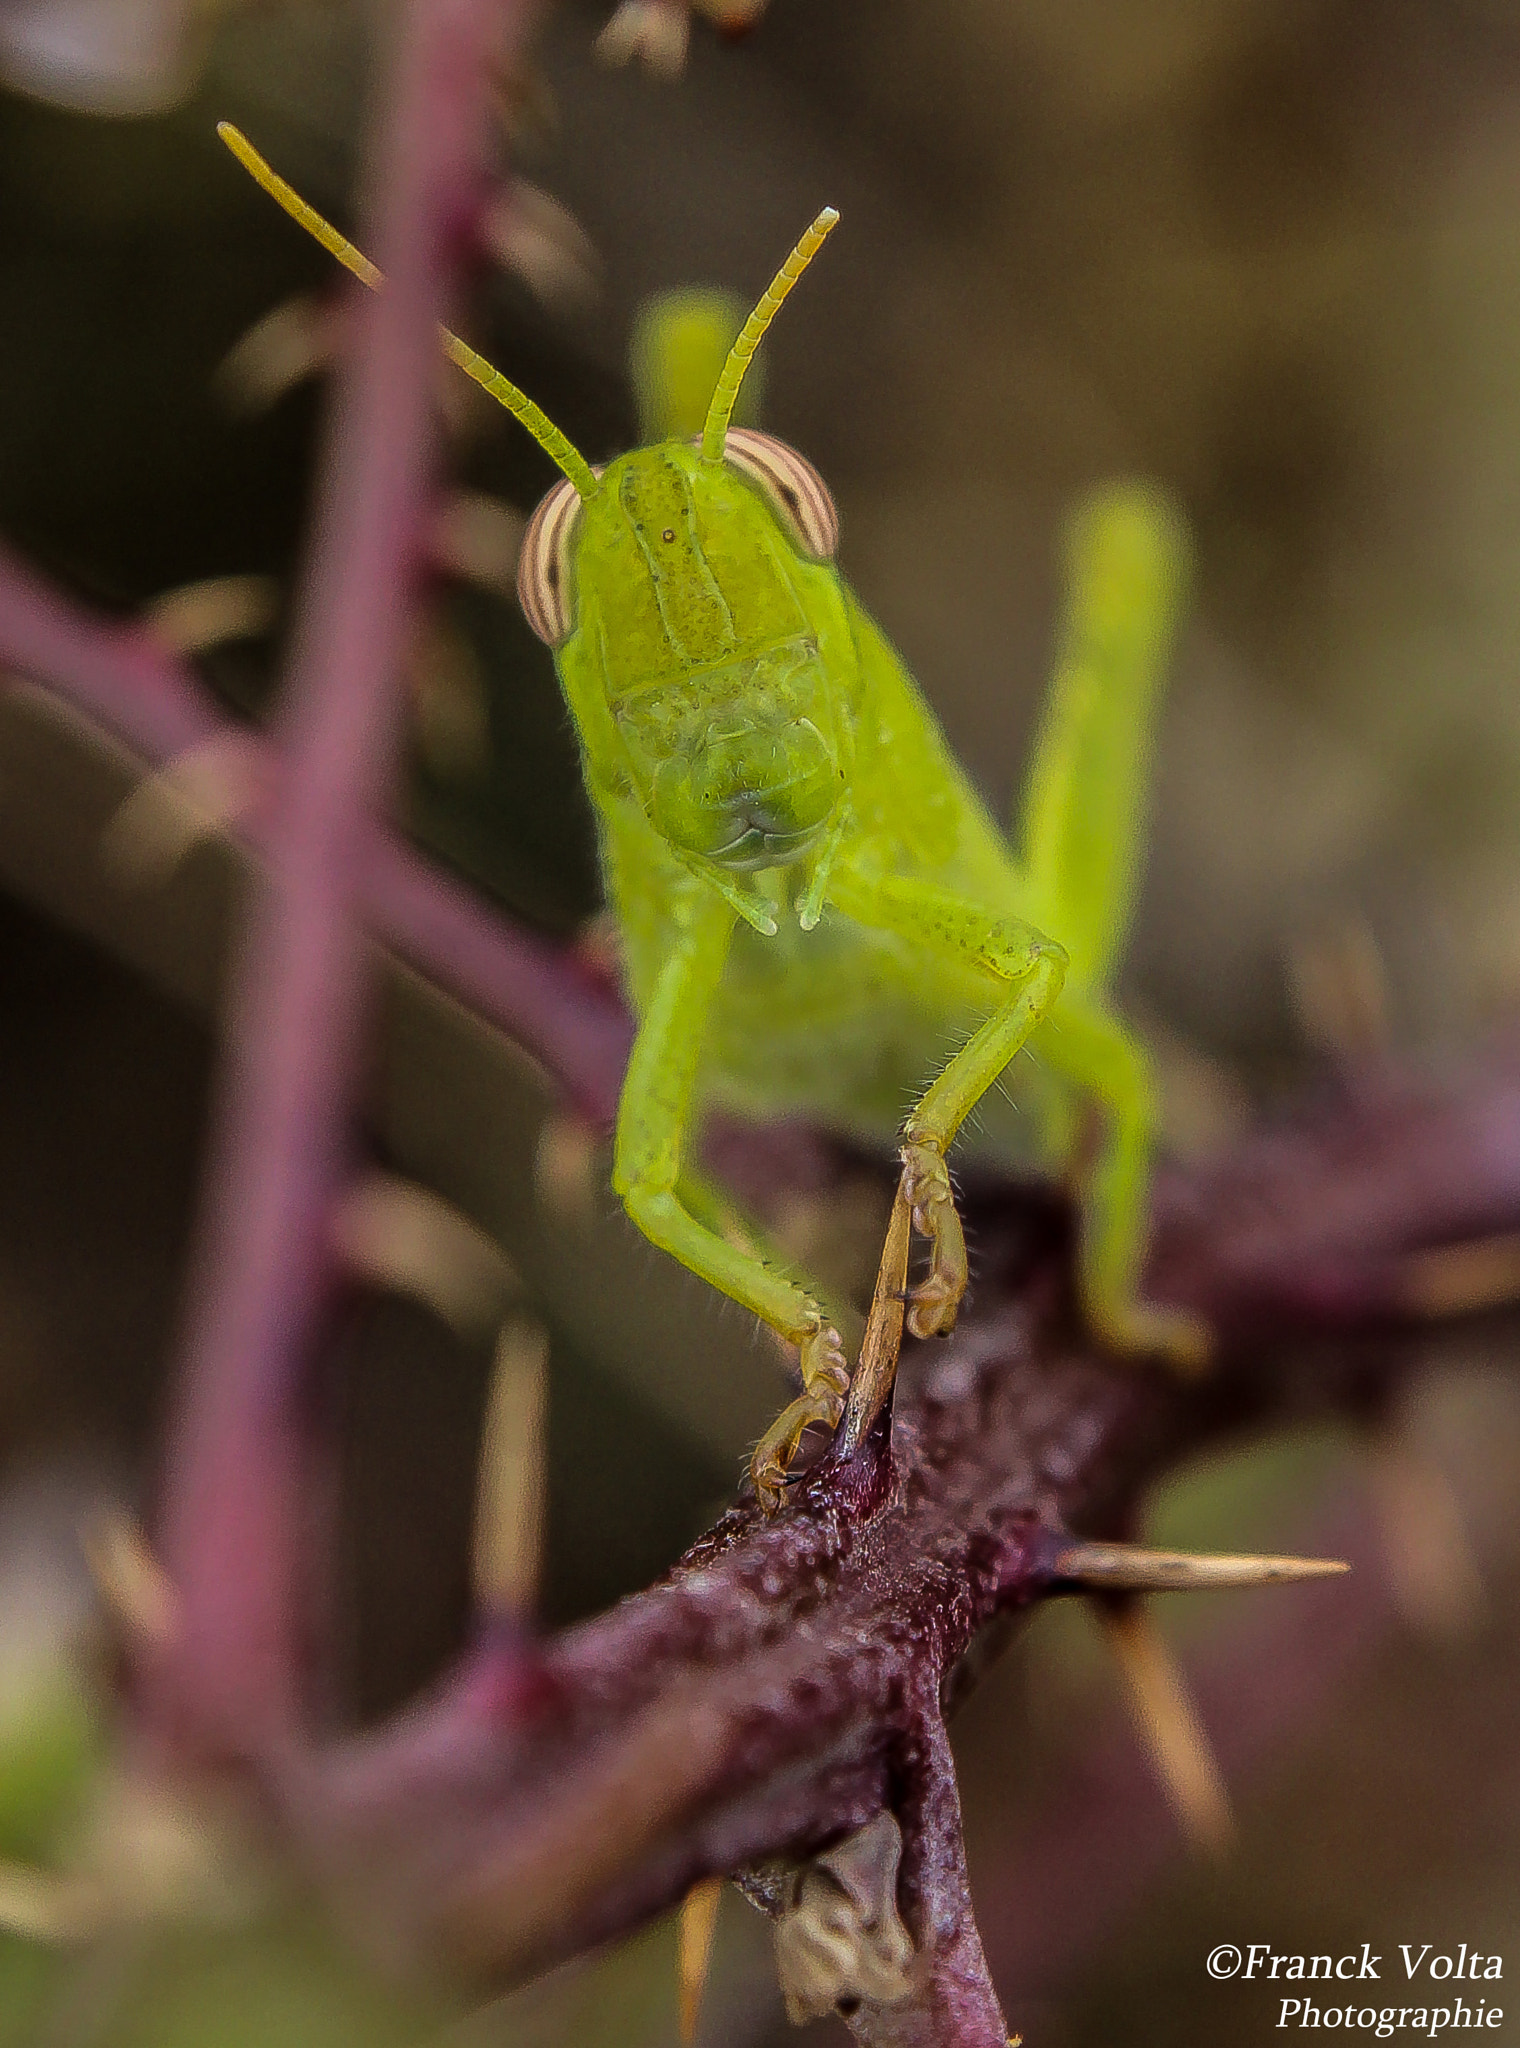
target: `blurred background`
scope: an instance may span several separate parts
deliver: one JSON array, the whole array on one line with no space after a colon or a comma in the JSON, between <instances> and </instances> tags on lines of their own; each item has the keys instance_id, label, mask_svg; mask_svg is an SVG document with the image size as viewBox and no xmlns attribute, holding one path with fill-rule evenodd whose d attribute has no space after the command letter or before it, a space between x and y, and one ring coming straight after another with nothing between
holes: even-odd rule
<instances>
[{"instance_id":1,"label":"blurred background","mask_svg":"<svg viewBox=\"0 0 1520 2048\"><path fill-rule=\"evenodd\" d=\"M844 563L999 810L1015 788L1050 654L1060 520L1082 486L1120 471L1161 477L1189 508L1198 552L1196 599L1158 741L1151 857L1123 988L1161 1064L1173 1147L1205 1151L1340 1051L1374 1042L1438 1063L1513 1023L1520 970L1520 9L1497 0L940 0L776 0L741 41L697 25L680 83L594 61L603 8L563 4L541 38L538 81L510 110L516 165L540 192L461 321L596 461L633 438L625 343L643 295L674 283L723 283L749 299L825 200L844 221L769 343L766 420L818 463L841 507ZM1202 1959L1226 1939L1310 1951L1466 1941L1520 1971L1519 1405L1512 1359L1466 1349L1415 1379L1394 1455L1344 1435L1250 1450L1170 1487L1148 1533L1181 1544L1348 1549L1362 1566L1347 1597L1311 1589L1170 1616L1236 1787L1242 1840L1223 1873L1191 1863L1141 1767L1082 1614L1047 1612L974 1697L955 1728L978 1909L1011 2022L1038 2044L1265 2041L1278 2014L1264 1994L1207 1980ZM221 151L213 123L235 119L320 208L351 226L384 17L336 1L210 9L175 0L0 0L0 535L89 606L126 616L204 577L265 577L246 634L202 659L207 686L249 718L272 702L298 583L323 386L271 389L330 332L341 298L326 263ZM135 765L25 690L0 705L0 1859L53 1865L152 1833L112 1806L107 1667L76 1530L103 1498L149 1509L215 1054L222 964L243 878L215 844L147 887L125 888L101 848ZM649 1250L616 1216L600 1160L585 1198L534 1192L551 1093L523 1056L407 976L383 979L369 1128L376 1155L441 1192L504 1244L552 1338L545 1623L565 1624L649 1580L706 1524L782 1395L776 1364L739 1315ZM143 1919L71 1952L0 1933L0 2044L641 2043L676 2039L671 1926L478 2012L454 1984L397 1992L268 1873L207 1911ZM417 1307L376 1297L345 1334L344 1711L372 1720L434 1676L462 1638L476 1444L490 1361ZM544 931L571 934L599 902L589 818L550 659L501 592L443 582L418 628L406 827L483 894ZM786 2037L762 1920L727 1896L702 2038L756 2044ZM524 436L455 389L447 400L456 479L525 515L553 474Z\"/></svg>"}]
</instances>

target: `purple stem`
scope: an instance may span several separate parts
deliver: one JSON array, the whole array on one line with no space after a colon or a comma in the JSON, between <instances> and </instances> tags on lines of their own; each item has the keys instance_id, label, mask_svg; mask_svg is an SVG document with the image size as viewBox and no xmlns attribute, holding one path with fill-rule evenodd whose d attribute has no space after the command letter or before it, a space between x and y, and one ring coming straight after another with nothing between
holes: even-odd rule
<instances>
[{"instance_id":1,"label":"purple stem","mask_svg":"<svg viewBox=\"0 0 1520 2048\"><path fill-rule=\"evenodd\" d=\"M895 2006L872 2006L849 2016L852 2031L871 2048L1007 2048L1008 2029L986 1961L970 1893L956 1772L935 1686L921 1704L908 1791L901 1814L906 1848L898 1893L922 1961L911 1997Z\"/></svg>"},{"instance_id":2,"label":"purple stem","mask_svg":"<svg viewBox=\"0 0 1520 2048\"><path fill-rule=\"evenodd\" d=\"M188 674L167 657L152 635L135 624L124 626L91 617L50 587L38 574L0 546L0 659L7 669L32 677L156 766L203 741L238 729L217 713Z\"/></svg>"},{"instance_id":3,"label":"purple stem","mask_svg":"<svg viewBox=\"0 0 1520 2048\"><path fill-rule=\"evenodd\" d=\"M372 932L415 968L523 1044L561 1083L577 1110L595 1124L611 1122L632 1034L622 1005L569 950L524 931L419 856L398 836L370 818L359 854L364 905ZM217 738L260 745L245 728L217 711L192 674L170 657L148 631L91 618L0 547L0 664L37 681L155 767ZM239 821L239 836L258 853L267 851L276 825L269 816L257 813Z\"/></svg>"},{"instance_id":4,"label":"purple stem","mask_svg":"<svg viewBox=\"0 0 1520 2048\"><path fill-rule=\"evenodd\" d=\"M493 1023L535 1055L565 1090L577 1113L595 1125L608 1126L613 1122L633 1032L627 1011L605 983L570 950L528 932L428 866L395 837L373 832L366 852L366 898L374 934L431 980Z\"/></svg>"},{"instance_id":5,"label":"purple stem","mask_svg":"<svg viewBox=\"0 0 1520 2048\"><path fill-rule=\"evenodd\" d=\"M149 1678L149 1723L180 1752L238 1755L286 1746L298 1727L300 1559L312 1482L308 1407L317 1341L336 1275L329 1241L333 1212L351 1170L351 1116L365 1053L369 976L363 931L363 877L371 819L388 811L401 747L402 658L432 472L436 332L463 237L480 197L487 43L497 17L485 0L418 0L403 19L371 241L390 286L359 307L355 352L333 415L301 626L274 738L283 768L265 839L265 859L236 968L200 1242L168 1455L161 1546L180 1599L180 1628Z\"/></svg>"}]
</instances>

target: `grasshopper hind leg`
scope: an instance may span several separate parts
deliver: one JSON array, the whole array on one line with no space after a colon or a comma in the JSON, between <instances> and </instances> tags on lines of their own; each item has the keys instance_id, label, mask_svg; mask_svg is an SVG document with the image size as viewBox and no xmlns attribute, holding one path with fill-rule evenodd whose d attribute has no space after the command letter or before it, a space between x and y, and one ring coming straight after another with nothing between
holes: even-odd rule
<instances>
[{"instance_id":1,"label":"grasshopper hind leg","mask_svg":"<svg viewBox=\"0 0 1520 2048\"><path fill-rule=\"evenodd\" d=\"M1140 1285L1148 1218L1148 1191L1155 1122L1153 1089L1146 1055L1128 1031L1106 1010L1085 995L1070 990L1039 1045L1043 1059L1101 1105L1107 1127L1083 1197L1078 1270L1084 1307L1099 1336L1118 1351L1159 1356L1185 1374L1201 1370L1209 1363L1213 1336L1207 1323L1187 1310L1143 1300Z\"/></svg>"}]
</instances>

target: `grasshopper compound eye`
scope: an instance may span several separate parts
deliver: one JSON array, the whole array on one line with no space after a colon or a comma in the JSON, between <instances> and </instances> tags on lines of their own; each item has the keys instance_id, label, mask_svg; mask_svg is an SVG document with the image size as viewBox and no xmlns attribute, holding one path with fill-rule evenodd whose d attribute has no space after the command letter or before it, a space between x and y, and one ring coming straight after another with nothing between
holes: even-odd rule
<instances>
[{"instance_id":1,"label":"grasshopper compound eye","mask_svg":"<svg viewBox=\"0 0 1520 2048\"><path fill-rule=\"evenodd\" d=\"M552 647L569 637L573 625L570 587L570 544L582 502L573 483L566 479L555 485L538 505L524 534L518 562L517 589L523 613L535 634Z\"/></svg>"},{"instance_id":2,"label":"grasshopper compound eye","mask_svg":"<svg viewBox=\"0 0 1520 2048\"><path fill-rule=\"evenodd\" d=\"M805 553L818 561L832 559L838 550L839 531L837 512L829 490L813 465L779 438L750 428L729 428L724 445L724 458L757 486Z\"/></svg>"}]
</instances>

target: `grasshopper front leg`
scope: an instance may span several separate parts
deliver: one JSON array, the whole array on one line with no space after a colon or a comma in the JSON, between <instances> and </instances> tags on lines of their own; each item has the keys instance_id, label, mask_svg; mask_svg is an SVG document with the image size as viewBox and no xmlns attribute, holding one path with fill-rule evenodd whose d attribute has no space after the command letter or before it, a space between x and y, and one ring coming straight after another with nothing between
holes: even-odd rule
<instances>
[{"instance_id":1,"label":"grasshopper front leg","mask_svg":"<svg viewBox=\"0 0 1520 2048\"><path fill-rule=\"evenodd\" d=\"M651 1241L750 1311L798 1348L804 1390L760 1441L750 1465L758 1496L768 1511L781 1502L785 1471L806 1429L815 1421L833 1428L842 1414L850 1377L840 1335L816 1298L692 1214L683 1157L691 1120L701 1050L734 927L734 913L715 892L694 881L681 887L674 902L675 941L660 971L633 1048L619 1106L615 1138L614 1185L633 1220Z\"/></svg>"},{"instance_id":2,"label":"grasshopper front leg","mask_svg":"<svg viewBox=\"0 0 1520 2048\"><path fill-rule=\"evenodd\" d=\"M862 925L891 932L979 967L1004 985L1003 1000L926 1091L902 1127L903 1188L917 1228L931 1243L930 1273L911 1290L906 1327L919 1338L951 1329L969 1278L964 1238L944 1156L963 1121L1050 1009L1060 991L1067 959L1061 946L1021 919L988 911L935 886L900 876L873 877L846 866L836 875L829 892L837 908Z\"/></svg>"}]
</instances>

